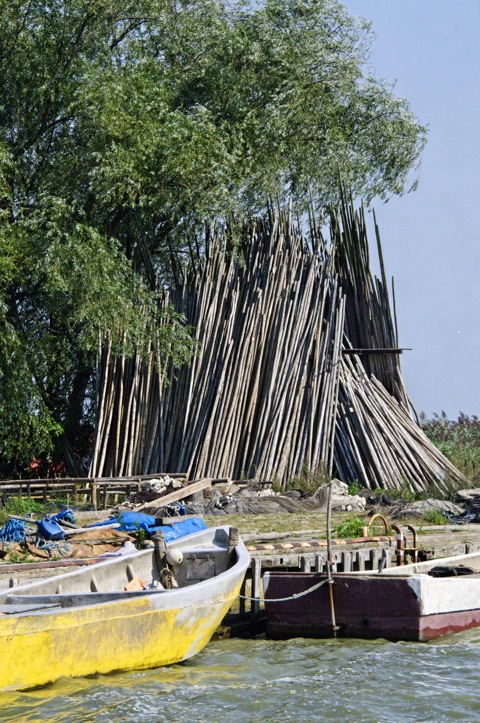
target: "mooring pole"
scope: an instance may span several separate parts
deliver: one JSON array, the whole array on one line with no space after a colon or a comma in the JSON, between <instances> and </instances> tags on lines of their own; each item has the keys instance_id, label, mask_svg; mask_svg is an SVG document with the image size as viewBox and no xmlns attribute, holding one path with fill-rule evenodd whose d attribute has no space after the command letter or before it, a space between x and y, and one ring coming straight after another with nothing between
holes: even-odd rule
<instances>
[{"instance_id":1,"label":"mooring pole","mask_svg":"<svg viewBox=\"0 0 480 723\"><path fill-rule=\"evenodd\" d=\"M332 483L330 482L328 493L327 512L327 569L329 593L330 608L332 632L333 637L336 637L339 628L336 624L335 611L334 607L333 586L334 582L332 576L332 563L331 538L331 507Z\"/></svg>"},{"instance_id":2,"label":"mooring pole","mask_svg":"<svg viewBox=\"0 0 480 723\"><path fill-rule=\"evenodd\" d=\"M157 570L159 577L162 570L165 566L167 549L165 538L163 533L160 529L153 534L152 539L154 543L154 553Z\"/></svg>"}]
</instances>

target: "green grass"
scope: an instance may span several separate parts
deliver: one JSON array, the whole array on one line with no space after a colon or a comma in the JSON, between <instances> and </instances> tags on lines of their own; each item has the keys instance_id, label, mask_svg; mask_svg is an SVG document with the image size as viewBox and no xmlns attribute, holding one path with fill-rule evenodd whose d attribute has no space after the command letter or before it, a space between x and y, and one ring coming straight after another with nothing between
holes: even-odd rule
<instances>
[{"instance_id":1,"label":"green grass","mask_svg":"<svg viewBox=\"0 0 480 723\"><path fill-rule=\"evenodd\" d=\"M292 478L287 485L287 489L297 489L302 491L308 495L313 495L318 489L320 487L330 482L331 477L325 465L321 464L318 468L312 470L306 466L303 467L299 474Z\"/></svg>"},{"instance_id":2,"label":"green grass","mask_svg":"<svg viewBox=\"0 0 480 723\"><path fill-rule=\"evenodd\" d=\"M37 500L27 497L10 497L2 508L0 508L0 524L3 525L8 518L8 515L28 516L32 514L35 516L46 514L46 506Z\"/></svg>"},{"instance_id":3,"label":"green grass","mask_svg":"<svg viewBox=\"0 0 480 723\"><path fill-rule=\"evenodd\" d=\"M431 525L443 525L448 524L448 520L442 512L437 510L432 510L424 512L423 517L424 522Z\"/></svg>"}]
</instances>

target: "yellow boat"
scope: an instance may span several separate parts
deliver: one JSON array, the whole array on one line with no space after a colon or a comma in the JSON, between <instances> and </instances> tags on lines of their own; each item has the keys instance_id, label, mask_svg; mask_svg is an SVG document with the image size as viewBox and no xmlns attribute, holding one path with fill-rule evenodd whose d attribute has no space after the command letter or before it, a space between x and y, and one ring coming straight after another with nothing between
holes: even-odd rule
<instances>
[{"instance_id":1,"label":"yellow boat","mask_svg":"<svg viewBox=\"0 0 480 723\"><path fill-rule=\"evenodd\" d=\"M63 676L72 677L123 670L135 670L162 666L186 660L201 651L209 641L238 594L249 563L249 555L235 528L226 526L207 529L165 544L162 538L157 539L155 547L122 557L107 559L92 566L12 589L0 595L0 690L22 690L50 683Z\"/></svg>"}]
</instances>

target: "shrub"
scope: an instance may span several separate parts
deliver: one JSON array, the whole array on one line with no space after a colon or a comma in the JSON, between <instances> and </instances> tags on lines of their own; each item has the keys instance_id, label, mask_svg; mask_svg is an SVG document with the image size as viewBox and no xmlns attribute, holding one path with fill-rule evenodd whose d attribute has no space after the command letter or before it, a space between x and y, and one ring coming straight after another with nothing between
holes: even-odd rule
<instances>
[{"instance_id":1,"label":"shrub","mask_svg":"<svg viewBox=\"0 0 480 723\"><path fill-rule=\"evenodd\" d=\"M361 484L358 482L353 482L348 485L348 487L349 495L354 496L358 494L363 488Z\"/></svg>"},{"instance_id":2,"label":"shrub","mask_svg":"<svg viewBox=\"0 0 480 723\"><path fill-rule=\"evenodd\" d=\"M396 500L413 501L416 499L416 495L406 481L398 488L393 488L386 490L382 490L382 492L385 492L391 499Z\"/></svg>"},{"instance_id":3,"label":"shrub","mask_svg":"<svg viewBox=\"0 0 480 723\"><path fill-rule=\"evenodd\" d=\"M480 419L476 416L469 416L461 412L456 420L449 420L445 412L434 414L432 419L427 419L425 413L420 415L422 429L428 437L442 453L474 486L480 483Z\"/></svg>"}]
</instances>

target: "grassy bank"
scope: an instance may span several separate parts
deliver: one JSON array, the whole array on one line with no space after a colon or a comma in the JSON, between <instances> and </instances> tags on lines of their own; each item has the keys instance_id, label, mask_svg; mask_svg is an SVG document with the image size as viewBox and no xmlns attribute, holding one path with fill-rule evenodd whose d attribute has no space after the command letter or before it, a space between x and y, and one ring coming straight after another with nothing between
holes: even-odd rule
<instances>
[{"instance_id":1,"label":"grassy bank","mask_svg":"<svg viewBox=\"0 0 480 723\"><path fill-rule=\"evenodd\" d=\"M326 539L326 512L312 512L302 513L280 513L260 515L246 515L208 516L204 518L207 525L211 527L216 525L227 524L238 527L242 535L257 536L279 534L279 540L284 532L297 539ZM333 512L332 517L332 537L339 539L361 537L363 528L368 525L371 517L370 513ZM428 512L423 516L394 520L401 526L408 524L413 524L419 532L425 533L432 529L437 529L439 525L447 525L447 520L440 515L433 518ZM380 521L376 521L369 531L369 536L382 536L386 534L384 524ZM387 513L385 513L389 527L388 534L393 535Z\"/></svg>"}]
</instances>

